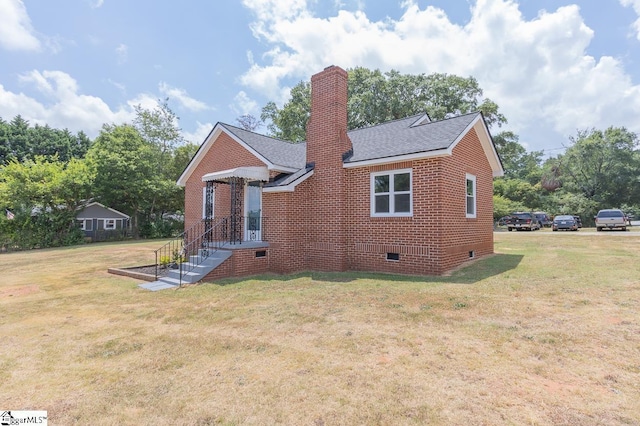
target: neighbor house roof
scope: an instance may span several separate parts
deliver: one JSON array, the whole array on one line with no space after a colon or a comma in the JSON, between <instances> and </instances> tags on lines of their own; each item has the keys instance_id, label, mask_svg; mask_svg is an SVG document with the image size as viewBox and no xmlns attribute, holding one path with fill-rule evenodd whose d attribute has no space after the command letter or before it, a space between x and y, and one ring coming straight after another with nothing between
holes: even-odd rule
<instances>
[{"instance_id":1,"label":"neighbor house roof","mask_svg":"<svg viewBox=\"0 0 640 426\"><path fill-rule=\"evenodd\" d=\"M481 112L476 112L453 117L438 121L431 121L425 113L347 132L354 151L345 156L344 167L350 168L423 158L451 155L454 147L471 129L475 129L495 176L502 176L503 172L502 165ZM303 176L308 177L312 170L306 169L306 143L293 143L262 135L226 124L218 123L209 135L179 179L178 184L184 185L190 174L220 132L225 132L264 162L269 169L291 174L290 179L275 180L270 186L290 185Z\"/></svg>"},{"instance_id":2,"label":"neighbor house roof","mask_svg":"<svg viewBox=\"0 0 640 426\"><path fill-rule=\"evenodd\" d=\"M106 206L98 202L94 201L82 206L78 208L77 219L96 218L96 217L103 218L112 218L116 216L126 219L130 219L130 216L115 209ZM102 212L103 212L109 212L106 217ZM99 215L97 212L101 212Z\"/></svg>"}]
</instances>

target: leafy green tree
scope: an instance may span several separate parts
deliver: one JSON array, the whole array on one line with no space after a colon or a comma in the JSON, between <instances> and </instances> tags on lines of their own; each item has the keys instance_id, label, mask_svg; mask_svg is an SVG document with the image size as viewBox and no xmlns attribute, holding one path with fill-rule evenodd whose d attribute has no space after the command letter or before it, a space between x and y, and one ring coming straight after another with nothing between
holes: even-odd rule
<instances>
[{"instance_id":1,"label":"leafy green tree","mask_svg":"<svg viewBox=\"0 0 640 426\"><path fill-rule=\"evenodd\" d=\"M494 182L494 194L502 197L527 208L529 210L537 210L542 207L541 196L542 189L541 188L540 183L533 185L526 181L519 179L510 179L496 179Z\"/></svg>"},{"instance_id":2,"label":"leafy green tree","mask_svg":"<svg viewBox=\"0 0 640 426\"><path fill-rule=\"evenodd\" d=\"M494 214L494 220L498 220L502 217L506 216L514 212L519 211L523 211L530 210L526 206L519 202L507 198L501 195L497 194L493 196Z\"/></svg>"},{"instance_id":3,"label":"leafy green tree","mask_svg":"<svg viewBox=\"0 0 640 426\"><path fill-rule=\"evenodd\" d=\"M493 138L496 149L502 161L506 178L524 180L533 185L540 181L542 171L541 167L542 157L542 151L527 152L525 148L520 144L518 135L510 131L503 131L492 137Z\"/></svg>"},{"instance_id":4,"label":"leafy green tree","mask_svg":"<svg viewBox=\"0 0 640 426\"><path fill-rule=\"evenodd\" d=\"M0 166L8 163L13 157L10 140L10 128L9 124L0 117Z\"/></svg>"},{"instance_id":5,"label":"leafy green tree","mask_svg":"<svg viewBox=\"0 0 640 426\"><path fill-rule=\"evenodd\" d=\"M482 99L482 91L474 77L465 78L453 75L441 74L432 74L404 75L395 70L385 73L379 71L358 67L348 71L348 128L352 129L376 124L421 113L427 112L432 119L443 119L452 114L462 114L478 110L482 111L488 124L499 126L506 122L506 118L498 112L498 106L489 99ZM261 120L268 123L267 129L271 135L281 139L299 142L306 139L306 126L310 113L311 86L309 81L301 81L291 89L291 99L280 109L271 101L262 109Z\"/></svg>"},{"instance_id":6,"label":"leafy green tree","mask_svg":"<svg viewBox=\"0 0 640 426\"><path fill-rule=\"evenodd\" d=\"M86 154L92 143L91 139L82 131L80 131L74 136L71 135L69 131L66 129L63 131L70 137L71 143L71 156L74 158L84 158Z\"/></svg>"},{"instance_id":7,"label":"leafy green tree","mask_svg":"<svg viewBox=\"0 0 640 426\"><path fill-rule=\"evenodd\" d=\"M169 98L163 100L159 100L158 106L151 110L143 108L139 105L135 106L136 115L133 124L143 139L159 148L163 158L174 150L177 146L183 142L181 130L178 124L179 120L177 116L171 109L168 104Z\"/></svg>"},{"instance_id":8,"label":"leafy green tree","mask_svg":"<svg viewBox=\"0 0 640 426\"><path fill-rule=\"evenodd\" d=\"M86 157L95 173L94 196L107 205L127 213L131 216L134 229L138 228L140 213L150 206L159 195L158 191L162 189L161 177L157 170L159 151L156 146L147 142L132 125L105 125L89 150Z\"/></svg>"},{"instance_id":9,"label":"leafy green tree","mask_svg":"<svg viewBox=\"0 0 640 426\"><path fill-rule=\"evenodd\" d=\"M31 148L29 136L29 123L19 115L16 115L9 124L9 135L10 151L11 158L15 158L19 161L23 161L26 159L31 158Z\"/></svg>"},{"instance_id":10,"label":"leafy green tree","mask_svg":"<svg viewBox=\"0 0 640 426\"><path fill-rule=\"evenodd\" d=\"M77 208L87 199L91 191L93 176L84 160L74 159L65 164L56 158L38 156L33 160L19 162L15 160L0 168L0 207L9 208L15 215L15 219L2 225L4 239L8 239L23 247L44 247L62 245L78 242L82 236L74 225Z\"/></svg>"},{"instance_id":11,"label":"leafy green tree","mask_svg":"<svg viewBox=\"0 0 640 426\"><path fill-rule=\"evenodd\" d=\"M577 136L571 138L571 145L563 155L558 156L559 176L564 189L568 192L582 195L585 199L594 201L599 208L620 206L624 204L632 205L639 204L638 195L638 186L640 182L640 157L638 153L638 139L635 133L630 132L625 128L610 127L604 131L594 129L578 131Z\"/></svg>"},{"instance_id":12,"label":"leafy green tree","mask_svg":"<svg viewBox=\"0 0 640 426\"><path fill-rule=\"evenodd\" d=\"M144 203L140 205L141 211L140 231L142 236L150 236L154 237L169 236L156 230L170 229L164 222L163 215L167 212L174 212L182 210L184 206L184 189L176 185L177 180L199 146L184 142L179 125L179 119L169 106L167 98L152 110L145 109L140 106L136 106L136 117L133 124L145 142L157 151L153 168L155 176L149 177L151 185L149 189L148 196Z\"/></svg>"},{"instance_id":13,"label":"leafy green tree","mask_svg":"<svg viewBox=\"0 0 640 426\"><path fill-rule=\"evenodd\" d=\"M38 156L44 156L59 161L66 162L73 158L83 158L92 142L83 131L74 135L67 129L62 130L36 124L32 128L28 122L18 115L9 124L0 118L0 165L6 164L13 159L20 161L33 160Z\"/></svg>"},{"instance_id":14,"label":"leafy green tree","mask_svg":"<svg viewBox=\"0 0 640 426\"><path fill-rule=\"evenodd\" d=\"M581 217L582 223L586 226L592 226L594 222L593 217L599 209L598 207L598 203L585 197L584 194L568 192L565 188L561 188L552 195L549 201L547 210L554 215L565 214L577 215Z\"/></svg>"},{"instance_id":15,"label":"leafy green tree","mask_svg":"<svg viewBox=\"0 0 640 426\"><path fill-rule=\"evenodd\" d=\"M173 157L172 172L171 176L175 182L182 174L188 165L191 160L195 155L199 148L199 145L191 143L187 143L180 146L175 149Z\"/></svg>"}]
</instances>

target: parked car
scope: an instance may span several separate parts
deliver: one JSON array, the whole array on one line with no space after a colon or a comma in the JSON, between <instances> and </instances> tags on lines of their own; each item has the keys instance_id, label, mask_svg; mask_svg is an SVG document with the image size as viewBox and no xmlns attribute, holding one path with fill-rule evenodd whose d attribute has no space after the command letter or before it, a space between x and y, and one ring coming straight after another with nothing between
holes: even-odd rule
<instances>
[{"instance_id":1,"label":"parked car","mask_svg":"<svg viewBox=\"0 0 640 426\"><path fill-rule=\"evenodd\" d=\"M582 228L582 224L581 217L577 215L573 215L573 216L577 223L578 228Z\"/></svg>"},{"instance_id":2,"label":"parked car","mask_svg":"<svg viewBox=\"0 0 640 426\"><path fill-rule=\"evenodd\" d=\"M541 227L551 227L553 222L548 214L544 212L534 212L535 217L537 218L540 223Z\"/></svg>"},{"instance_id":3,"label":"parked car","mask_svg":"<svg viewBox=\"0 0 640 426\"><path fill-rule=\"evenodd\" d=\"M604 229L621 229L622 231L626 231L627 221L625 214L621 210L617 209L604 209L599 211L595 217L596 229L597 231L601 231Z\"/></svg>"},{"instance_id":4,"label":"parked car","mask_svg":"<svg viewBox=\"0 0 640 426\"><path fill-rule=\"evenodd\" d=\"M539 230L541 227L540 223L534 214L529 212L516 212L511 214L511 221L507 225L508 231L517 230L517 231L524 230L531 231L535 230Z\"/></svg>"},{"instance_id":5,"label":"parked car","mask_svg":"<svg viewBox=\"0 0 640 426\"><path fill-rule=\"evenodd\" d=\"M577 231L578 227L577 221L573 215L557 215L554 219L552 223L552 231L564 230Z\"/></svg>"}]
</instances>

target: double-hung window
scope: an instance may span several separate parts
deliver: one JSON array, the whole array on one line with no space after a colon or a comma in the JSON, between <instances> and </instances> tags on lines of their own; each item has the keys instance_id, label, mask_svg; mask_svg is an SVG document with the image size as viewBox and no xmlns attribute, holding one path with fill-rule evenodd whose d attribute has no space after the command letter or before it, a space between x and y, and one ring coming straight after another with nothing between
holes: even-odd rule
<instances>
[{"instance_id":1,"label":"double-hung window","mask_svg":"<svg viewBox=\"0 0 640 426\"><path fill-rule=\"evenodd\" d=\"M476 218L476 176L470 174L466 174L466 218Z\"/></svg>"},{"instance_id":2,"label":"double-hung window","mask_svg":"<svg viewBox=\"0 0 640 426\"><path fill-rule=\"evenodd\" d=\"M116 229L116 223L115 219L105 219L104 222L104 229L107 230L112 230Z\"/></svg>"},{"instance_id":3,"label":"double-hung window","mask_svg":"<svg viewBox=\"0 0 640 426\"><path fill-rule=\"evenodd\" d=\"M371 173L371 216L389 217L390 216L412 216L412 174L411 169L400 170Z\"/></svg>"}]
</instances>

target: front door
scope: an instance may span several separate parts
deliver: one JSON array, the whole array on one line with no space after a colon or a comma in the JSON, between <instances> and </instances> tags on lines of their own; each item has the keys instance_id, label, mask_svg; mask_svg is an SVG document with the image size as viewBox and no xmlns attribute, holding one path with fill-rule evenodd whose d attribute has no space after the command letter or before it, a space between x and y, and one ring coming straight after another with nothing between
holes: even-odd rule
<instances>
[{"instance_id":1,"label":"front door","mask_svg":"<svg viewBox=\"0 0 640 426\"><path fill-rule=\"evenodd\" d=\"M262 227L261 206L261 200L262 190L260 186L256 184L250 184L246 186L245 197L245 241L262 241L261 229Z\"/></svg>"}]
</instances>

